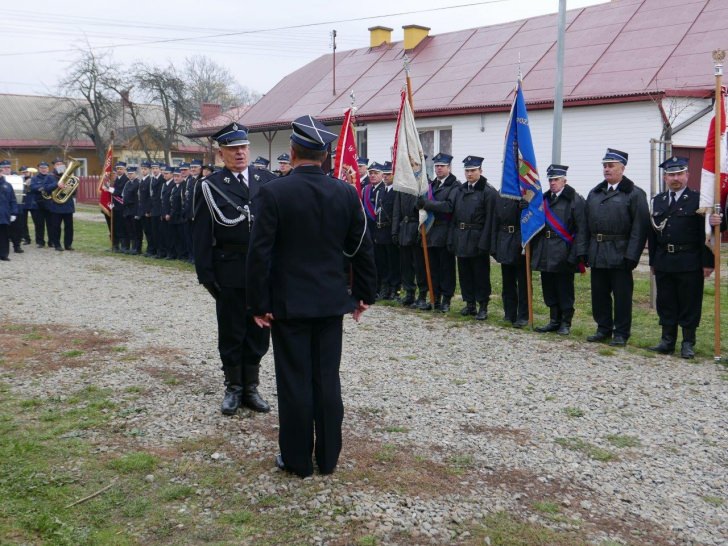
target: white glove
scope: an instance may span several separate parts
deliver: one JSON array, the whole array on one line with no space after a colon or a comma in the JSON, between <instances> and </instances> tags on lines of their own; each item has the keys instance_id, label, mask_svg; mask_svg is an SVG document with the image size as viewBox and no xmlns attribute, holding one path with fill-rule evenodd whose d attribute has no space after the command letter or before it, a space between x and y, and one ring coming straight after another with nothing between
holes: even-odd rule
<instances>
[{"instance_id":1,"label":"white glove","mask_svg":"<svg viewBox=\"0 0 728 546\"><path fill-rule=\"evenodd\" d=\"M16 216L15 215L11 215L10 217L10 221L11 223L15 221L16 220Z\"/></svg>"}]
</instances>

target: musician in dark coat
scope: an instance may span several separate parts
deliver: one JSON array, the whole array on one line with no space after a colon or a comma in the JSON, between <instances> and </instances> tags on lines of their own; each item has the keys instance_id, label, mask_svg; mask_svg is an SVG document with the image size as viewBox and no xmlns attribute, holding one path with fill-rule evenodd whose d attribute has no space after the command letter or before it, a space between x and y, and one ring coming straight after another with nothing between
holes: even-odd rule
<instances>
[{"instance_id":1,"label":"musician in dark coat","mask_svg":"<svg viewBox=\"0 0 728 546\"><path fill-rule=\"evenodd\" d=\"M461 293L466 305L461 312L462 316L474 315L477 320L487 320L488 305L491 292L490 269L491 227L497 192L482 174L483 157L467 156L463 161L466 181L451 193L453 209L448 240L448 250L457 257ZM476 303L480 306L476 310Z\"/></svg>"},{"instance_id":2,"label":"musician in dark coat","mask_svg":"<svg viewBox=\"0 0 728 546\"><path fill-rule=\"evenodd\" d=\"M650 219L650 215L645 192L623 174L629 154L609 147L602 161L604 180L589 192L586 201L586 215L589 234L588 261L592 269L591 276L592 311L597 327L596 333L588 337L586 341L597 342L611 340L609 344L613 346L625 346L631 332L632 314L633 270L637 266L646 242Z\"/></svg>"},{"instance_id":3,"label":"musician in dark coat","mask_svg":"<svg viewBox=\"0 0 728 546\"><path fill-rule=\"evenodd\" d=\"M27 196L30 201L35 203L35 207L31 206L29 210L34 224L36 246L42 249L45 245L45 235L47 227L47 222L49 214L41 193L47 181L48 177L52 176L49 171L49 164L43 161L38 164L38 173L32 177L30 184L30 190Z\"/></svg>"},{"instance_id":4,"label":"musician in dark coat","mask_svg":"<svg viewBox=\"0 0 728 546\"><path fill-rule=\"evenodd\" d=\"M549 189L544 195L544 205L546 212L546 225L534 238L532 244L532 268L541 272L541 278L544 302L550 309L550 322L534 329L538 332L556 332L561 335L569 335L574 311L575 296L574 287L574 276L581 260L581 269L586 260L588 243L585 210L585 201L567 182L566 174L569 166L551 164L547 170Z\"/></svg>"},{"instance_id":5,"label":"musician in dark coat","mask_svg":"<svg viewBox=\"0 0 728 546\"><path fill-rule=\"evenodd\" d=\"M292 174L262 186L259 198L260 206L252 233L247 275L248 301L258 325L272 327L279 409L279 445L282 453L276 457L276 466L305 478L313 473L312 454L321 474L332 473L336 467L342 444L343 406L339 373L342 345L343 314L353 313L355 321L375 301L376 273L371 242L365 230L365 219L356 190L349 184L325 175L321 167L327 156L327 147L337 136L309 115L294 120L291 147ZM351 259L351 289L348 276L342 267L345 257Z\"/></svg>"},{"instance_id":6,"label":"musician in dark coat","mask_svg":"<svg viewBox=\"0 0 728 546\"><path fill-rule=\"evenodd\" d=\"M123 210L126 232L129 242L129 250L124 253L134 255L138 255L140 251L142 235L138 207L138 192L140 181L137 165L130 165L127 170L129 178L123 188L122 195L124 205Z\"/></svg>"},{"instance_id":7,"label":"musician in dark coat","mask_svg":"<svg viewBox=\"0 0 728 546\"><path fill-rule=\"evenodd\" d=\"M522 242L520 225L522 205L528 206L525 200L520 201L498 195L493 211L491 234L491 255L501 265L502 283L502 300L504 311L504 320L510 322L515 328L522 328L528 324L528 301L525 257L522 252Z\"/></svg>"},{"instance_id":8,"label":"musician in dark coat","mask_svg":"<svg viewBox=\"0 0 728 546\"><path fill-rule=\"evenodd\" d=\"M75 205L74 198L72 197L64 203L57 203L51 199L46 200L46 206L49 213L49 217L48 222L49 246L54 246L56 251L73 250L72 244L74 235L73 222L73 215L75 211ZM66 168L65 161L58 157L54 162L53 176L49 177L44 184L44 190L48 195L58 188L64 188L64 183L60 181ZM63 246L61 246L61 231L63 231Z\"/></svg>"},{"instance_id":9,"label":"musician in dark coat","mask_svg":"<svg viewBox=\"0 0 728 546\"><path fill-rule=\"evenodd\" d=\"M659 344L649 349L664 354L672 354L675 350L679 325L682 329L681 358L693 359L696 340L696 330L700 323L703 297L704 278L709 277L714 267L714 257L712 252L705 244L704 217L696 212L700 205L700 193L688 188L688 158L671 157L659 166L664 170L663 177L668 190L658 194L652 200L651 222L652 228L648 234L651 272L655 277L657 291L656 308L662 330L662 335Z\"/></svg>"},{"instance_id":10,"label":"musician in dark coat","mask_svg":"<svg viewBox=\"0 0 728 546\"><path fill-rule=\"evenodd\" d=\"M12 186L0 173L0 260L5 261L9 261L9 246L9 233L10 227L13 222L17 221L18 207L17 200Z\"/></svg>"},{"instance_id":11,"label":"musician in dark coat","mask_svg":"<svg viewBox=\"0 0 728 546\"><path fill-rule=\"evenodd\" d=\"M431 276L435 302L435 309L445 313L449 312L456 283L456 258L447 248L447 243L452 215L452 202L450 197L461 184L451 172L452 156L441 152L433 157L435 177L430 183L427 199L423 197L418 200L418 206L427 211L434 213L434 221L426 235ZM420 308L428 311L431 307L430 302Z\"/></svg>"},{"instance_id":12,"label":"musician in dark coat","mask_svg":"<svg viewBox=\"0 0 728 546\"><path fill-rule=\"evenodd\" d=\"M112 197L113 210L112 214L113 218L113 230L114 234L113 251L125 253L129 252L129 239L126 228L126 223L124 213L124 201L123 197L124 189L129 180L127 173L127 163L119 160L115 165L115 169L117 176L114 182Z\"/></svg>"},{"instance_id":13,"label":"musician in dark coat","mask_svg":"<svg viewBox=\"0 0 728 546\"><path fill-rule=\"evenodd\" d=\"M175 245L175 240L174 229L171 223L171 194L176 185L174 181L174 168L171 166L165 166L163 173L164 182L161 189L160 202L160 248L159 257L168 260L175 260L177 257L177 249ZM181 175L177 178L181 181Z\"/></svg>"},{"instance_id":14,"label":"musician in dark coat","mask_svg":"<svg viewBox=\"0 0 728 546\"><path fill-rule=\"evenodd\" d=\"M219 147L219 154L226 167L211 175L197 185L193 226L194 261L198 280L215 298L218 329L218 346L224 374L225 392L220 411L226 415L234 415L241 405L258 412L270 412L270 406L258 393L260 361L269 348L269 331L256 326L246 301L246 260L251 229L257 213L257 197L261 188L276 176L270 172L249 166L249 141L246 127L232 123L213 136ZM298 225L296 218L289 218L292 226Z\"/></svg>"},{"instance_id":15,"label":"musician in dark coat","mask_svg":"<svg viewBox=\"0 0 728 546\"><path fill-rule=\"evenodd\" d=\"M401 305L414 309L426 309L428 305L427 297L428 291L424 256L419 228L419 218L418 197L410 194L394 190L394 197L392 221L392 240L399 250L401 281L405 294L401 301ZM419 294L415 300L415 287L419 288Z\"/></svg>"}]
</instances>

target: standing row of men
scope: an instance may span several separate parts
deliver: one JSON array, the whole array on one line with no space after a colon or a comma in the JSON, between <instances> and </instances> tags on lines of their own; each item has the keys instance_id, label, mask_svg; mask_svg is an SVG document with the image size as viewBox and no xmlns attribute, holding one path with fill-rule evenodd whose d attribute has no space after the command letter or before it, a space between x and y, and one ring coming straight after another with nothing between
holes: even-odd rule
<instances>
[{"instance_id":1,"label":"standing row of men","mask_svg":"<svg viewBox=\"0 0 728 546\"><path fill-rule=\"evenodd\" d=\"M683 327L681 357L694 357L695 331L699 323L704 278L712 272L712 254L703 243L704 218L697 213L698 193L688 189L687 159L674 157L662 163L667 186L675 190L676 200L668 199L667 193L656 195L650 213L645 192L624 175L629 154L609 147L602 160L604 180L588 193L586 200L567 185L567 165L551 165L547 170L549 190L543 195L546 225L532 241L532 269L541 272L544 301L550 310L550 321L535 330L569 335L575 309L574 274L591 266L592 313L598 329L586 340L624 347L631 334L632 316L633 274L649 237L650 263L658 288L657 309L663 329L662 341L652 349L665 354L674 352L678 325ZM521 210L529 204L501 196L482 174L482 157L468 156L464 161L465 183L459 182L451 172L452 156L439 152L433 159L435 175L425 196L419 198L391 189L391 168L376 162L368 166L368 179L361 195L374 245L378 276L378 296L384 299L396 299L401 282L404 292L401 303L415 309L431 310L418 215L421 209L435 216L426 237L435 309L448 313L455 286L456 263L464 305L461 314L481 320L487 319L490 294L490 256L501 265L504 318L520 329L527 324L527 291L525 258L521 246Z\"/></svg>"}]
</instances>

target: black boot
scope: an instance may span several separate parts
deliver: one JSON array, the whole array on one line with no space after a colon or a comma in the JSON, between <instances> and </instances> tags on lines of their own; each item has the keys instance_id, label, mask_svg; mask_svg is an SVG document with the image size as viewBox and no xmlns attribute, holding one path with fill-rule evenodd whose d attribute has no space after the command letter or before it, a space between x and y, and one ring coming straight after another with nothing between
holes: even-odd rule
<instances>
[{"instance_id":1,"label":"black boot","mask_svg":"<svg viewBox=\"0 0 728 546\"><path fill-rule=\"evenodd\" d=\"M693 359L695 355L694 347L696 340L696 330L683 327L682 329L683 339L681 346L681 357L685 359Z\"/></svg>"},{"instance_id":2,"label":"black boot","mask_svg":"<svg viewBox=\"0 0 728 546\"><path fill-rule=\"evenodd\" d=\"M422 290L420 290L417 299L411 304L409 305L410 309L419 309L422 307L421 306L425 305L427 292Z\"/></svg>"},{"instance_id":3,"label":"black boot","mask_svg":"<svg viewBox=\"0 0 728 546\"><path fill-rule=\"evenodd\" d=\"M670 354L674 353L677 336L677 325L666 326L662 325L662 336L658 345L649 348L649 350L657 352L661 354Z\"/></svg>"},{"instance_id":4,"label":"black boot","mask_svg":"<svg viewBox=\"0 0 728 546\"><path fill-rule=\"evenodd\" d=\"M442 299L441 305L439 310L443 313L447 313L450 311L451 305L451 298L447 296L443 296Z\"/></svg>"},{"instance_id":5,"label":"black boot","mask_svg":"<svg viewBox=\"0 0 728 546\"><path fill-rule=\"evenodd\" d=\"M477 314L476 307L474 302L466 302L466 306L461 310L461 315L464 316L476 315Z\"/></svg>"},{"instance_id":6,"label":"black boot","mask_svg":"<svg viewBox=\"0 0 728 546\"><path fill-rule=\"evenodd\" d=\"M244 380L244 386L242 400L242 405L254 411L262 413L266 413L270 411L270 405L262 398L258 392L259 378L259 364L250 364L245 366L243 370Z\"/></svg>"},{"instance_id":7,"label":"black boot","mask_svg":"<svg viewBox=\"0 0 728 546\"><path fill-rule=\"evenodd\" d=\"M400 301L399 292L398 288L394 287L390 289L390 300L395 301Z\"/></svg>"},{"instance_id":8,"label":"black boot","mask_svg":"<svg viewBox=\"0 0 728 546\"><path fill-rule=\"evenodd\" d=\"M570 330L571 324L574 312L574 309L571 309L563 311L560 325L557 331L557 334L562 335L570 335Z\"/></svg>"},{"instance_id":9,"label":"black boot","mask_svg":"<svg viewBox=\"0 0 728 546\"><path fill-rule=\"evenodd\" d=\"M420 296L418 300L419 304L417 305L417 309L423 311L428 311L433 309L432 305L428 298L428 291L420 291Z\"/></svg>"},{"instance_id":10,"label":"black boot","mask_svg":"<svg viewBox=\"0 0 728 546\"><path fill-rule=\"evenodd\" d=\"M438 295L436 295L435 298L434 310L437 311L441 311L442 298Z\"/></svg>"},{"instance_id":11,"label":"black boot","mask_svg":"<svg viewBox=\"0 0 728 546\"><path fill-rule=\"evenodd\" d=\"M559 330L561 323L559 316L559 310L557 306L550 306L550 322L546 325L535 328L536 332L544 333L553 332Z\"/></svg>"},{"instance_id":12,"label":"black boot","mask_svg":"<svg viewBox=\"0 0 728 546\"><path fill-rule=\"evenodd\" d=\"M221 412L225 415L234 415L241 405L243 396L242 373L241 367L223 367L225 378L225 385L226 387L223 401L221 405Z\"/></svg>"},{"instance_id":13,"label":"black boot","mask_svg":"<svg viewBox=\"0 0 728 546\"><path fill-rule=\"evenodd\" d=\"M407 307L414 303L415 299L414 295L416 291L412 290L407 290L406 293L405 297L402 299L401 303L402 305Z\"/></svg>"},{"instance_id":14,"label":"black boot","mask_svg":"<svg viewBox=\"0 0 728 546\"><path fill-rule=\"evenodd\" d=\"M483 302L479 302L479 309L475 317L477 321L478 320L486 320L488 316L487 309L487 303Z\"/></svg>"}]
</instances>

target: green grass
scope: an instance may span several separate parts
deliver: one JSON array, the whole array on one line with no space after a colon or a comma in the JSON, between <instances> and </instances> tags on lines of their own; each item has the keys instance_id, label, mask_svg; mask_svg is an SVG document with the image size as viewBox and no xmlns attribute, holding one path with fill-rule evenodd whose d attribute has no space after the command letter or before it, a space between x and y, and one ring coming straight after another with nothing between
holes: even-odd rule
<instances>
[{"instance_id":1,"label":"green grass","mask_svg":"<svg viewBox=\"0 0 728 546\"><path fill-rule=\"evenodd\" d=\"M522 521L505 512L497 512L486 517L480 526L473 531L473 536L479 540L478 544L488 543L492 546L585 546L589 543L581 537L576 531L563 531L553 530L540 525ZM485 543L485 536L490 540Z\"/></svg>"},{"instance_id":2,"label":"green grass","mask_svg":"<svg viewBox=\"0 0 728 546\"><path fill-rule=\"evenodd\" d=\"M576 437L571 437L567 438L558 438L554 441L559 445L567 449L580 452L592 459L601 462L608 462L617 460L616 455L608 450L596 446Z\"/></svg>"},{"instance_id":3,"label":"green grass","mask_svg":"<svg viewBox=\"0 0 728 546\"><path fill-rule=\"evenodd\" d=\"M585 416L584 415L584 411L579 408L575 407L567 407L563 409L563 411L568 417L576 418Z\"/></svg>"},{"instance_id":4,"label":"green grass","mask_svg":"<svg viewBox=\"0 0 728 546\"><path fill-rule=\"evenodd\" d=\"M61 354L62 357L67 358L73 358L84 355L84 351L80 350L70 350L62 353Z\"/></svg>"},{"instance_id":5,"label":"green grass","mask_svg":"<svg viewBox=\"0 0 728 546\"><path fill-rule=\"evenodd\" d=\"M715 496L705 496L701 497L705 502L713 506L718 507L722 506L726 503L725 502L722 498Z\"/></svg>"},{"instance_id":6,"label":"green grass","mask_svg":"<svg viewBox=\"0 0 728 546\"><path fill-rule=\"evenodd\" d=\"M634 436L624 435L609 435L605 438L610 444L618 448L625 448L640 447L641 445L640 439Z\"/></svg>"}]
</instances>

